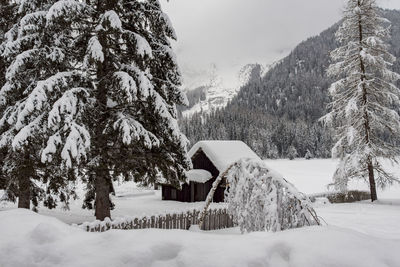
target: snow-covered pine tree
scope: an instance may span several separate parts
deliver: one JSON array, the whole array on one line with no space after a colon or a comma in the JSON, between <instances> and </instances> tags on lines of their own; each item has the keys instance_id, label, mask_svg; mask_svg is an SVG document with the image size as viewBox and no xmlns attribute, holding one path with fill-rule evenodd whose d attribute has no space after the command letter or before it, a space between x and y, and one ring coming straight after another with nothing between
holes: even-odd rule
<instances>
[{"instance_id":1,"label":"snow-covered pine tree","mask_svg":"<svg viewBox=\"0 0 400 267\"><path fill-rule=\"evenodd\" d=\"M2 166L3 174L6 192L5 198L14 201L18 196L18 207L23 208L30 208L30 201L33 200L36 204L35 184L31 181L37 177L34 168L34 162L32 159L35 154L35 146L32 144L13 152L13 140L16 136L18 132L15 122L18 112L24 99L27 95L26 92L32 88L28 88L32 83L32 77L34 60L29 60L36 48L34 42L39 38L37 32L33 33L36 29L28 29L32 24L33 16L29 17L29 15L37 11L35 4L29 5L25 1L17 2L15 10L12 10L14 15L9 14L8 18L11 23L8 28L1 45L1 56L6 68L4 79L0 93L0 104L2 112L0 122L0 147L5 153ZM11 0L8 4L12 4ZM32 52L30 55L28 51Z\"/></svg>"},{"instance_id":2,"label":"snow-covered pine tree","mask_svg":"<svg viewBox=\"0 0 400 267\"><path fill-rule=\"evenodd\" d=\"M46 194L48 197L44 204L51 208L55 206L53 194L58 195L62 201L67 201L69 196L74 191L69 188L69 181L67 171L49 168L41 163L41 152L44 148L47 134L47 120L49 108L55 94L44 94L45 90L62 90L65 83L59 83L58 77L67 78L61 74L72 68L70 59L66 57L65 47L61 47L64 42L47 26L46 18L47 12L56 0L41 1L37 0L29 1L16 1L16 8L13 13L16 17L12 26L6 35L6 39L2 46L2 56L8 64L6 72L6 82L0 90L0 104L4 110L0 122L0 146L6 151L3 163L6 191L6 197L10 200L15 200L18 196L18 207L29 208L31 200L36 208L38 200ZM44 182L44 187L38 185Z\"/></svg>"},{"instance_id":3,"label":"snow-covered pine tree","mask_svg":"<svg viewBox=\"0 0 400 267\"><path fill-rule=\"evenodd\" d=\"M4 85L5 81L5 73L7 64L6 61L1 55L4 48L4 42L6 38L6 34L10 29L13 25L13 23L16 19L15 8L15 4L9 1L1 1L0 6L0 88Z\"/></svg>"},{"instance_id":4,"label":"snow-covered pine tree","mask_svg":"<svg viewBox=\"0 0 400 267\"><path fill-rule=\"evenodd\" d=\"M1 1L0 6L0 88L2 88L6 81L5 80L7 65L6 59L2 55L6 38L6 34L14 24L12 22L16 20L15 6L16 5L9 1ZM3 173L2 165L0 165L0 189L5 189L6 185L6 178ZM0 147L0 162L4 162L7 152L7 147ZM0 105L0 118L2 117L5 109L5 105ZM1 98L0 102L2 102Z\"/></svg>"},{"instance_id":5,"label":"snow-covered pine tree","mask_svg":"<svg viewBox=\"0 0 400 267\"><path fill-rule=\"evenodd\" d=\"M348 0L344 12L343 22L336 34L336 38L343 45L331 53L331 57L336 62L329 67L328 74L340 80L332 84L330 91L333 100L328 106L330 112L321 119L329 125L333 125L336 132L336 143L332 150L333 157L339 157L341 161L334 176L334 184L340 189L346 188L349 180L356 178L361 178L369 181L372 201L377 200L376 185L383 187L398 180L382 168L381 159L385 158L395 162L400 150L396 147L383 135L400 135L400 121L399 114L391 107L398 106L400 91L394 83L400 76L389 69L395 59L388 51L388 47L385 42L389 34L389 28L385 27L389 22L378 15L379 11L375 0Z\"/></svg>"},{"instance_id":6,"label":"snow-covered pine tree","mask_svg":"<svg viewBox=\"0 0 400 267\"><path fill-rule=\"evenodd\" d=\"M148 102L147 115L146 128L156 135L159 140L162 140L161 144L153 149L152 153L161 158L161 161L151 160L156 163L155 168L161 172L161 177L168 177L167 182L177 187L179 187L185 174L184 171L189 167L191 163L187 156L187 150L188 140L180 131L177 121L177 105L189 105L186 96L180 88L181 84L181 76L176 57L171 45L170 40L177 40L176 34L168 16L162 10L159 0L149 0L142 3L145 16L149 24L150 31L147 31L146 37L152 50L152 57L150 58L149 69L152 77L152 81L155 92L159 95L149 96ZM151 179L147 182L153 183L158 181ZM162 105L156 104L161 101Z\"/></svg>"},{"instance_id":7,"label":"snow-covered pine tree","mask_svg":"<svg viewBox=\"0 0 400 267\"><path fill-rule=\"evenodd\" d=\"M102 220L110 215L111 202L109 196L112 189L112 180L118 177L147 184L155 182L157 177L162 177L176 185L185 180L184 171L189 165L186 155L186 140L177 127L175 105L185 100L178 88L180 78L171 48L167 38L172 36L172 30L157 1L124 1L120 0L102 1L71 1L60 0L53 6L47 16L49 25L63 21L74 20L73 27L61 32L73 39L80 38L80 42L75 42L76 48L85 47L85 53L81 54L74 51L77 61L82 63L77 74L89 80L82 89L66 91L54 102L48 118L48 124L52 134L42 155L46 163L63 161L69 167L75 166L83 157L90 163L86 166L88 181L88 192L85 202L86 207L92 208L92 200L95 199L96 218ZM88 100L84 106L80 105L82 99Z\"/></svg>"}]
</instances>

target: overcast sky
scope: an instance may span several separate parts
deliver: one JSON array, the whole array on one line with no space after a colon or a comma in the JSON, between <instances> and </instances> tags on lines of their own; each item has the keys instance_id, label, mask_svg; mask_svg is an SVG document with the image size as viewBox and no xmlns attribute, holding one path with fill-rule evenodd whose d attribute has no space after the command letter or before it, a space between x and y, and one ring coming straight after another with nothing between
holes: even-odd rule
<instances>
[{"instance_id":1,"label":"overcast sky","mask_svg":"<svg viewBox=\"0 0 400 267\"><path fill-rule=\"evenodd\" d=\"M212 64L216 65L225 86L237 86L238 82L237 76L241 67L249 63L269 64L287 55L299 42L317 34L339 20L345 0L169 0L161 0L165 11L169 16L174 26L178 36L178 41L174 45L184 77L185 83L189 86L198 85L199 81L206 80ZM400 0L379 0L379 4L384 8L400 9Z\"/></svg>"}]
</instances>

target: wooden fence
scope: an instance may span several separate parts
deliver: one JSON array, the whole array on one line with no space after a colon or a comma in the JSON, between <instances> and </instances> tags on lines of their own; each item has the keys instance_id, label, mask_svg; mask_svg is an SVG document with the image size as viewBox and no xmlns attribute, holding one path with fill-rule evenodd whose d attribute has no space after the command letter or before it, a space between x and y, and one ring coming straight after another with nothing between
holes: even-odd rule
<instances>
[{"instance_id":1,"label":"wooden fence","mask_svg":"<svg viewBox=\"0 0 400 267\"><path fill-rule=\"evenodd\" d=\"M177 229L188 230L191 225L195 225L199 223L198 217L200 212L195 210L184 213L172 214L168 214L164 216L155 216L139 218L122 218L111 221L112 220L92 223L85 223L79 226L89 232L103 232L112 229L120 229L124 230L153 228L162 229ZM202 230L215 230L234 227L234 223L231 215L228 214L226 209L215 209L208 211L202 226Z\"/></svg>"}]
</instances>

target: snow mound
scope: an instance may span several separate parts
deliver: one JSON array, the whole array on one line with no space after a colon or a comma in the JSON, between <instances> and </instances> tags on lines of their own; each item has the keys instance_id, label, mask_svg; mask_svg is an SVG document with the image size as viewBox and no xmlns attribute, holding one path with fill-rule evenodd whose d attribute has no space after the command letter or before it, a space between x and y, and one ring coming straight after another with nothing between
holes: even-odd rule
<instances>
[{"instance_id":1,"label":"snow mound","mask_svg":"<svg viewBox=\"0 0 400 267\"><path fill-rule=\"evenodd\" d=\"M172 266L210 266L226 267L243 266L318 266L341 267L345 266L360 267L375 267L379 266L394 267L400 266L400 255L398 251L400 240L390 240L379 238L337 227L310 227L271 234L262 232L243 235L232 233L219 234L218 232L196 232L176 230L157 230L153 229L125 231L121 230L114 230L103 233L89 233L74 227L69 226L55 219L36 214L29 211L14 210L0 212L0 266L62 266L66 267L73 266ZM46 234L45 227L51 229Z\"/></svg>"},{"instance_id":2,"label":"snow mound","mask_svg":"<svg viewBox=\"0 0 400 267\"><path fill-rule=\"evenodd\" d=\"M201 149L207 156L211 160L214 165L219 171L221 173L225 171L229 166L241 159L244 158L261 160L255 153L251 148L241 141L225 141L220 140L216 141L201 141L195 144L188 153L191 158Z\"/></svg>"},{"instance_id":3,"label":"snow mound","mask_svg":"<svg viewBox=\"0 0 400 267\"><path fill-rule=\"evenodd\" d=\"M186 176L188 177L188 180L193 182L200 183L204 183L208 181L212 178L212 174L209 172L205 170L199 169L194 169L186 172Z\"/></svg>"}]
</instances>

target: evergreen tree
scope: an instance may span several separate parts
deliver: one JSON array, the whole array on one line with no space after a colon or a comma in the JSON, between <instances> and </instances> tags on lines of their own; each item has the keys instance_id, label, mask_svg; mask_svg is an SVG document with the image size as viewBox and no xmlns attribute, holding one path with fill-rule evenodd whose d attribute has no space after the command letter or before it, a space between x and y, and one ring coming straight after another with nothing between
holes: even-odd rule
<instances>
[{"instance_id":1,"label":"evergreen tree","mask_svg":"<svg viewBox=\"0 0 400 267\"><path fill-rule=\"evenodd\" d=\"M0 91L0 105L3 111L0 121L0 148L4 151L3 170L3 177L7 199L14 201L18 198L18 208L29 208L32 200L35 210L39 200L46 198L44 204L50 208L54 208L58 198L67 204L70 195L74 195L74 191L69 186L69 181L74 180L75 176L65 170L49 168L41 162L41 152L45 144L48 129L47 120L51 95L47 96L43 94L43 90L56 87L54 76L71 68L71 60L66 57L66 48L62 47L63 41L47 25L46 15L48 11L56 1L19 1L14 3L10 12L13 16L9 17L10 28L1 46L2 57L8 66L5 75L5 82Z\"/></svg>"},{"instance_id":2,"label":"evergreen tree","mask_svg":"<svg viewBox=\"0 0 400 267\"><path fill-rule=\"evenodd\" d=\"M6 37L6 33L9 31L12 26L11 22L15 20L16 17L14 13L15 6L11 2L7 1L2 1L0 4L0 88L2 88L5 83L5 76L7 65L6 59L2 55L4 49L4 45ZM6 179L3 170L2 165L0 165L0 189L6 189ZM2 146L0 149L0 161L3 162L5 158L7 153L6 154L7 148ZM4 112L5 106L0 104L0 117L2 117ZM2 101L0 98L0 102Z\"/></svg>"},{"instance_id":3,"label":"evergreen tree","mask_svg":"<svg viewBox=\"0 0 400 267\"><path fill-rule=\"evenodd\" d=\"M150 184L161 178L177 186L185 180L184 170L190 165L186 155L186 140L177 126L175 105L185 103L185 97L178 89L180 77L168 38L175 37L166 15L162 12L158 1L59 1L52 7L47 15L47 25L72 25L59 32L68 39L74 40L71 44L75 62L82 62L82 66L77 64L79 70L54 77L56 83L67 84L75 80L80 81L82 85L65 91L45 90L45 94L56 94L47 120L51 135L41 157L46 164L62 162L69 169L84 161L88 190L84 207L92 208L94 203L96 218L102 220L110 215L111 203L109 195L112 190L112 180L118 177L128 180ZM78 47L85 47L84 52Z\"/></svg>"},{"instance_id":4,"label":"evergreen tree","mask_svg":"<svg viewBox=\"0 0 400 267\"><path fill-rule=\"evenodd\" d=\"M327 123L331 123L335 128L337 142L332 150L333 157L340 157L340 163L334 177L334 184L340 189L346 188L348 181L355 178L362 178L369 181L372 202L377 200L376 185L383 187L398 180L382 168L381 159L385 158L394 161L399 152L398 148L383 135L400 135L400 115L392 108L399 105L400 90L393 83L400 78L398 74L389 70L395 59L388 51L388 45L385 43L389 34L389 28L382 26L389 22L378 15L379 11L375 0L348 0L345 8L343 22L336 34L336 38L343 45L331 53L332 59L337 62L331 65L328 70L329 76L340 79L331 85L330 92L333 101L328 105L330 112L323 118Z\"/></svg>"},{"instance_id":5,"label":"evergreen tree","mask_svg":"<svg viewBox=\"0 0 400 267\"><path fill-rule=\"evenodd\" d=\"M43 19L42 15L39 11L42 6L35 2L20 1L12 11L13 15L8 17L12 25L10 25L1 46L2 57L3 61L7 67L5 74L5 79L0 92L0 103L2 111L0 122L0 145L3 151L6 151L2 166L5 179L6 198L10 200L15 200L18 196L18 208L30 208L30 201L32 200L36 206L39 189L33 181L38 179L38 174L35 169L35 164L39 161L35 161L37 140L32 137L32 142L26 143L22 140L29 133L35 132L39 134L40 130L29 124L24 121L17 125L16 122L19 112L23 107L27 96L37 81L35 77L41 77L40 62L35 62L39 57L43 57L46 53L41 48L40 41L43 36ZM39 68L36 69L35 63ZM21 129L23 130L18 134Z\"/></svg>"}]
</instances>

